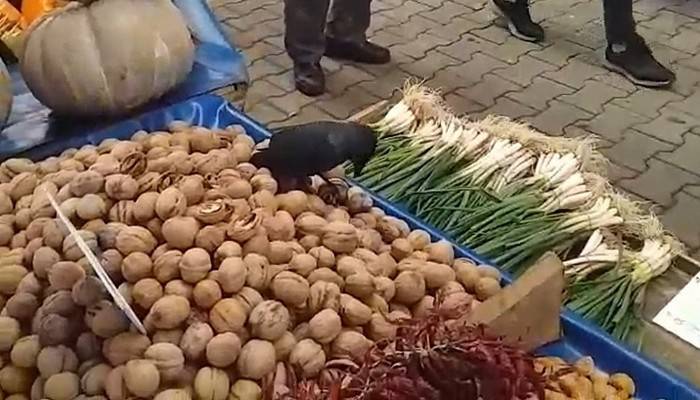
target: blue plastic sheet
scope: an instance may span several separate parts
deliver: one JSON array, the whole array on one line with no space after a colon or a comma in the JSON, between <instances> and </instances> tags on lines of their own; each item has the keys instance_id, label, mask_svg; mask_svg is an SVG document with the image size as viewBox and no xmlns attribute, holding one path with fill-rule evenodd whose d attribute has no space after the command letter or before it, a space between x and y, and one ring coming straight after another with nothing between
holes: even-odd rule
<instances>
[{"instance_id":1,"label":"blue plastic sheet","mask_svg":"<svg viewBox=\"0 0 700 400\"><path fill-rule=\"evenodd\" d=\"M196 44L196 55L193 69L186 81L157 101L142 108L134 114L179 102L189 98L204 94L222 87L238 84L247 84L249 79L245 61L240 52L231 45L217 20L204 0L173 0L185 17ZM42 143L70 136L79 136L99 128L111 125L115 122L103 119L97 121L73 120L53 118L50 113L29 91L18 70L17 64L9 67L13 83L14 103L10 119L0 135L0 160L11 154L23 151Z\"/></svg>"},{"instance_id":2,"label":"blue plastic sheet","mask_svg":"<svg viewBox=\"0 0 700 400\"><path fill-rule=\"evenodd\" d=\"M562 339L539 350L541 354L556 356L572 361L587 354L594 358L597 366L606 371L623 371L631 375L637 384L639 398L643 400L700 400L700 391L691 384L648 359L614 340L598 328L569 312L562 312L563 335ZM269 138L269 131L220 97L209 95L192 99L186 102L148 113L136 118L119 123L106 129L88 133L78 137L70 137L42 145L17 155L37 160L58 154L68 148L77 148L87 144L98 144L106 138L114 138L127 139L135 132L142 129L149 131L163 130L171 122L175 120L189 121L193 124L214 128L238 124L242 125L257 142ZM436 239L443 239L445 235L413 217L397 206L374 196L375 204L383 209L389 214L405 220L413 228L426 230ZM485 262L469 250L455 245L457 256L469 258L479 263Z\"/></svg>"}]
</instances>

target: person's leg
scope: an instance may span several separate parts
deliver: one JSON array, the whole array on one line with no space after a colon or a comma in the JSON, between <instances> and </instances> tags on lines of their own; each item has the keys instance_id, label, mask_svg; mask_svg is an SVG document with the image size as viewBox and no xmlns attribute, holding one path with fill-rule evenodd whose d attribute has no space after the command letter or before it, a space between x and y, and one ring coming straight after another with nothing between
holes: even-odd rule
<instances>
[{"instance_id":1,"label":"person's leg","mask_svg":"<svg viewBox=\"0 0 700 400\"><path fill-rule=\"evenodd\" d=\"M544 31L541 26L533 21L530 14L528 0L492 0L494 11L504 19L510 32L519 39L527 41L538 42L544 39Z\"/></svg>"},{"instance_id":2,"label":"person's leg","mask_svg":"<svg viewBox=\"0 0 700 400\"><path fill-rule=\"evenodd\" d=\"M305 94L313 96L322 94L325 89L325 79L320 64L320 60L324 53L326 45L324 33L329 5L329 0L285 0L285 46L290 57L294 63L295 82L297 89Z\"/></svg>"},{"instance_id":3,"label":"person's leg","mask_svg":"<svg viewBox=\"0 0 700 400\"><path fill-rule=\"evenodd\" d=\"M366 37L366 31L370 24L371 11L370 6L371 0L333 0L331 8L329 21L326 32L327 37L326 44L326 55L336 58L347 59L358 62L378 64L390 62L390 53L387 49L369 42Z\"/></svg>"},{"instance_id":4,"label":"person's leg","mask_svg":"<svg viewBox=\"0 0 700 400\"><path fill-rule=\"evenodd\" d=\"M607 67L624 75L633 82L640 85L654 87L667 86L674 81L675 75L655 59L642 37L637 34L635 28L636 24L633 15L633 0L603 0L606 35L608 44L605 55Z\"/></svg>"}]
</instances>

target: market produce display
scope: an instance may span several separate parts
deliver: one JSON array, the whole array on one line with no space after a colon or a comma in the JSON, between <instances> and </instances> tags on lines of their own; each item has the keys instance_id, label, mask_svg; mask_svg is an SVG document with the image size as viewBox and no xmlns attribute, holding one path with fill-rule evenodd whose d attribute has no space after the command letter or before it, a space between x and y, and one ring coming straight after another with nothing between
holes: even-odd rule
<instances>
[{"instance_id":1,"label":"market produce display","mask_svg":"<svg viewBox=\"0 0 700 400\"><path fill-rule=\"evenodd\" d=\"M640 206L614 191L602 174L606 161L593 147L593 141L588 138L573 139L547 136L503 117L490 117L477 121L456 117L437 93L425 87L408 83L404 95L373 127L380 137L376 155L357 179L384 198L404 206L412 213L446 233L457 242L498 265L518 274L546 251L556 251L565 261L569 283L568 306L619 338L627 337L637 321L635 309L649 281L664 272L682 249L678 241L664 231L657 218L642 211Z\"/></svg>"},{"instance_id":2,"label":"market produce display","mask_svg":"<svg viewBox=\"0 0 700 400\"><path fill-rule=\"evenodd\" d=\"M163 95L185 79L193 67L195 47L184 17L170 0L79 0L41 16L25 30L24 48L20 57L21 72L28 87L37 99L53 111L63 115L86 117L121 115Z\"/></svg>"},{"instance_id":3,"label":"market produce display","mask_svg":"<svg viewBox=\"0 0 700 400\"><path fill-rule=\"evenodd\" d=\"M247 162L252 157L254 143L239 126L214 131L175 122L171 132L137 132L130 141L106 140L99 145L67 150L59 156L36 162L16 158L0 163L0 299L3 309L0 319L0 393L14 398L49 399L256 399L275 384L266 380L287 368L300 378L316 378L331 365L363 365L365 353L376 344L395 341L400 325L412 318L431 320L439 300L441 312L459 316L500 291L499 270L456 258L452 245L444 241L432 242L429 235L373 207L372 199L362 190L337 184L338 204L327 204L320 196L297 191L277 194L277 183L268 172ZM60 203L60 210L79 230L79 235L100 258L102 265L144 323L148 335L138 333L108 297L77 244L51 207L47 192ZM489 340L501 352L523 353L494 339ZM465 327L477 341L482 335L478 329ZM511 388L534 388L518 380ZM328 182L315 185L320 194Z\"/></svg>"},{"instance_id":4,"label":"market produce display","mask_svg":"<svg viewBox=\"0 0 700 400\"><path fill-rule=\"evenodd\" d=\"M594 361L589 357L584 357L578 360L572 365L556 357L540 357L535 360L536 370L544 375L545 381L545 398L555 400L577 399L608 400L628 399L634 396L636 392L635 383L627 374L617 373L610 375L595 368Z\"/></svg>"}]
</instances>

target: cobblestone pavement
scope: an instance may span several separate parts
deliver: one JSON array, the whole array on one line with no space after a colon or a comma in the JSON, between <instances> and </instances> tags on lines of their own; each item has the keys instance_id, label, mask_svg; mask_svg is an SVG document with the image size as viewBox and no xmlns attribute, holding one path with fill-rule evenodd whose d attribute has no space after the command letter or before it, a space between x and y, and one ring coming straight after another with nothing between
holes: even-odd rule
<instances>
[{"instance_id":1,"label":"cobblestone pavement","mask_svg":"<svg viewBox=\"0 0 700 400\"><path fill-rule=\"evenodd\" d=\"M455 110L477 116L497 113L526 121L547 134L574 136L593 133L600 136L602 150L611 161L610 174L614 183L635 197L652 201L667 226L688 244L696 258L700 258L700 2L696 0L637 0L635 7L638 30L649 42L659 59L671 65L678 75L678 82L669 92L639 88L603 68L600 61L604 45L601 1L579 0L535 0L532 9L535 18L543 21L548 36L543 44L524 43L510 36L494 23L492 11L486 0L374 0L372 25L368 34L372 40L391 49L394 61L388 66L371 66L322 60L328 79L328 94L316 99L303 96L294 90L290 71L291 63L283 48L283 0L209 0L216 14L230 32L233 41L247 56L252 83L245 109L264 123L275 124L334 118L343 119L386 97L409 76L424 78L431 87L440 87Z\"/></svg>"}]
</instances>

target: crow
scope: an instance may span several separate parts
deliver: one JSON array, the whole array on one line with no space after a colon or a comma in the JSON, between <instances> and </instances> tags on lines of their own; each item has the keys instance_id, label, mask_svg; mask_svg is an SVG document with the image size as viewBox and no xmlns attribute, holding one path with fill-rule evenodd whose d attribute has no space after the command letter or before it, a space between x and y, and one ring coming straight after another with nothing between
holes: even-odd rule
<instances>
[{"instance_id":1,"label":"crow","mask_svg":"<svg viewBox=\"0 0 700 400\"><path fill-rule=\"evenodd\" d=\"M351 122L342 122L320 121L305 124L283 127L276 130L270 140L268 148L254 154L250 162L258 168L264 167L269 169L274 177L280 181L301 183L307 181L308 177L318 175L325 179L322 174L347 161L352 161L355 176L359 175L373 155L376 147L377 139L372 129L362 124Z\"/></svg>"}]
</instances>

